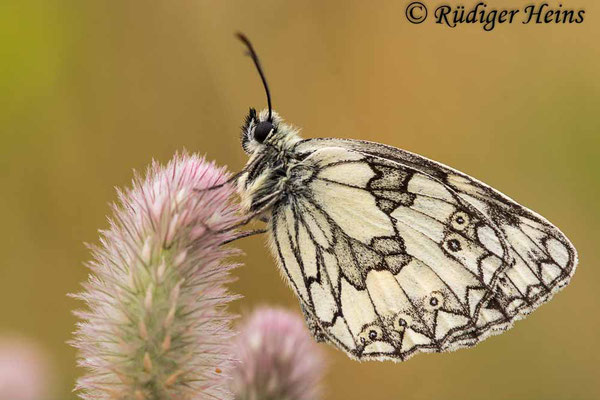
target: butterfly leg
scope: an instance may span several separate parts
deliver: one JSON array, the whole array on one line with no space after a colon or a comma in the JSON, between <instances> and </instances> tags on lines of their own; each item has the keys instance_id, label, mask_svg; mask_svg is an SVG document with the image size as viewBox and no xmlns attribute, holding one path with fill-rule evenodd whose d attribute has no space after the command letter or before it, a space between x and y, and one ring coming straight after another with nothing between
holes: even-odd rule
<instances>
[{"instance_id":1,"label":"butterfly leg","mask_svg":"<svg viewBox=\"0 0 600 400\"><path fill-rule=\"evenodd\" d=\"M252 236L259 234L266 233L268 229L254 229L256 230L252 230L240 232L228 240L225 241L221 244L224 245L230 243L239 239L240 239Z\"/></svg>"},{"instance_id":2,"label":"butterfly leg","mask_svg":"<svg viewBox=\"0 0 600 400\"><path fill-rule=\"evenodd\" d=\"M277 196L282 192L277 192L272 194L265 197L265 204L258 209L247 214L247 216L240 222L228 227L221 230L220 233L225 232L242 227L253 221L256 218L264 222L263 215L267 210L269 210L278 200Z\"/></svg>"}]
</instances>

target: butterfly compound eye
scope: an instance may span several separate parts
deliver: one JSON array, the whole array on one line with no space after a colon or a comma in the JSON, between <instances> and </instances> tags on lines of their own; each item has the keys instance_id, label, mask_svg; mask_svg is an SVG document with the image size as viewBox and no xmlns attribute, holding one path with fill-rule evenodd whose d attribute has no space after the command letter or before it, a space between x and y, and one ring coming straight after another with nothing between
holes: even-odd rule
<instances>
[{"instance_id":1,"label":"butterfly compound eye","mask_svg":"<svg viewBox=\"0 0 600 400\"><path fill-rule=\"evenodd\" d=\"M272 130L274 129L274 125L271 122L267 121L261 121L256 127L254 131L254 139L260 143L264 142L264 141Z\"/></svg>"}]
</instances>

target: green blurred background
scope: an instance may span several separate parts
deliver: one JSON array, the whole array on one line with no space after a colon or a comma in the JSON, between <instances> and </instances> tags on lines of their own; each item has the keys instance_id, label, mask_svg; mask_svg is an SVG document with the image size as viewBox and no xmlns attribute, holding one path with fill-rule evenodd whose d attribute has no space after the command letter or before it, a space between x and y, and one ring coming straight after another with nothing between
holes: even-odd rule
<instances>
[{"instance_id":1,"label":"green blurred background","mask_svg":"<svg viewBox=\"0 0 600 400\"><path fill-rule=\"evenodd\" d=\"M74 350L66 344L76 321L70 311L82 305L67 297L88 275L82 264L91 257L83 242L96 242L115 195L114 187L128 185L134 169L143 170L153 157L164 162L182 148L199 152L238 171L247 159L238 144L239 126L249 106L264 107L265 100L258 76L233 33L239 29L249 35L260 55L271 85L275 108L288 120L302 127L305 137L333 136L372 140L407 149L445 163L481 179L550 219L565 232L579 250L581 264L570 286L512 330L470 349L442 355L421 355L404 364L355 362L327 346L331 366L327 381L327 399L599 399L600 265L598 258L600 178L600 6L593 0L564 0L564 7L585 8L585 22L578 25L504 25L485 33L478 24L450 29L431 22L411 26L403 16L407 1L39 1L1 1L0 8L0 246L0 335L22 336L40 342L50 357L54 382L47 399L73 399L72 388L77 374ZM281 279L261 236L239 242L246 254L232 289L246 297L233 306L240 313L264 302L298 309L297 302ZM526 1L490 1L490 6L524 6Z\"/></svg>"}]
</instances>

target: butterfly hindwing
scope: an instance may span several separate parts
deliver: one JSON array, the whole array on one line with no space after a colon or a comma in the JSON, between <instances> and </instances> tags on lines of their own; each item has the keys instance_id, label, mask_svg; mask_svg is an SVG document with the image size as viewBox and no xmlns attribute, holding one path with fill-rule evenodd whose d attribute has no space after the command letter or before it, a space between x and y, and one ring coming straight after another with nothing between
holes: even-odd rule
<instances>
[{"instance_id":1,"label":"butterfly hindwing","mask_svg":"<svg viewBox=\"0 0 600 400\"><path fill-rule=\"evenodd\" d=\"M549 232L548 226L526 221L528 234L536 239L516 250L512 241L517 234L506 227L498 227L498 216L489 214L482 204L475 204L450 185L414 166L401 164L397 161L338 146L316 146L310 150L299 176L303 176L303 186L275 208L272 220L273 241L285 272L299 297L308 320L316 337L333 343L357 359L406 359L416 352L444 351L472 345L490 334L509 327L512 321L544 299L543 293L551 293L557 285L546 272L547 266L536 272L530 268L531 258L543 254L539 250L523 251ZM562 260L569 259L555 231L549 248ZM554 265L552 257L545 264Z\"/></svg>"}]
</instances>

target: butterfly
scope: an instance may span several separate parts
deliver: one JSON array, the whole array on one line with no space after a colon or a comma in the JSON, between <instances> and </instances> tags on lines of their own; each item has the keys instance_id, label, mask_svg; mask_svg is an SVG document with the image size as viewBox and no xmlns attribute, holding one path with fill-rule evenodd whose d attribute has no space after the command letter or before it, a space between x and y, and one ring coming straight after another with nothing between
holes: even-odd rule
<instances>
[{"instance_id":1,"label":"butterfly","mask_svg":"<svg viewBox=\"0 0 600 400\"><path fill-rule=\"evenodd\" d=\"M256 66L267 94L268 108L259 112L251 108L242 127L242 147L250 155L247 164L236 178L242 206L251 218L259 218L267 223L271 247L283 275L297 296L309 327L317 341L330 343L356 360L385 360L404 361L418 353L451 351L473 346L490 336L501 333L545 302L568 283L577 266L577 252L566 236L546 219L478 180L442 164L398 148L368 141L331 138L302 140L296 129L272 110L270 93L257 55L246 37L239 34Z\"/></svg>"}]
</instances>

